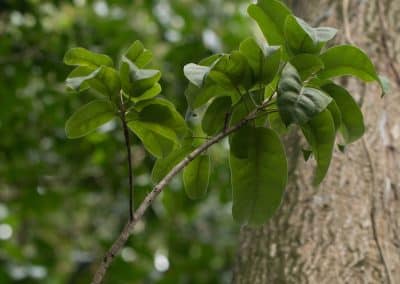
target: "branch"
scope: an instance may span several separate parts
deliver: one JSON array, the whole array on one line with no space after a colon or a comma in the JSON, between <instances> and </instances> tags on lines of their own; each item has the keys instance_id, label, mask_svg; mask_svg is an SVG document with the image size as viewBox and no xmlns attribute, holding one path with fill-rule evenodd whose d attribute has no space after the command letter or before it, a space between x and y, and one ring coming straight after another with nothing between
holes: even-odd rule
<instances>
[{"instance_id":1,"label":"branch","mask_svg":"<svg viewBox=\"0 0 400 284\"><path fill-rule=\"evenodd\" d=\"M153 189L144 199L133 216L125 225L122 231L104 257L96 271L93 278L92 284L100 284L102 281L106 273L108 268L113 261L115 257L121 250L127 241L131 233L137 222L141 219L148 208L169 182L192 161L212 146L239 129L257 117L257 113L265 107L268 102L266 102L257 108L235 125L229 128L224 130L194 150L175 166Z\"/></svg>"}]
</instances>

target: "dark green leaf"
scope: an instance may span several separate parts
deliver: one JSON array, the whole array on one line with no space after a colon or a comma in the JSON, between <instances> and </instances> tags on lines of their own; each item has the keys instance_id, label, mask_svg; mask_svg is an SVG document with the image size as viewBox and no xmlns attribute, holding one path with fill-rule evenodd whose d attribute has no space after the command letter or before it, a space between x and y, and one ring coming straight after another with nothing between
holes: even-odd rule
<instances>
[{"instance_id":1,"label":"dark green leaf","mask_svg":"<svg viewBox=\"0 0 400 284\"><path fill-rule=\"evenodd\" d=\"M267 84L271 82L275 76L279 69L281 57L281 51L279 47L269 47L267 46L261 47L257 44L255 40L249 38L241 43L239 49L242 54L246 57L249 64L253 72L257 82L261 82Z\"/></svg>"},{"instance_id":2,"label":"dark green leaf","mask_svg":"<svg viewBox=\"0 0 400 284\"><path fill-rule=\"evenodd\" d=\"M292 15L289 15L285 21L285 38L288 44L290 51L295 54L310 53L310 54L319 53L325 42L331 40L336 34L337 30L332 28L313 28L303 20Z\"/></svg>"},{"instance_id":3,"label":"dark green leaf","mask_svg":"<svg viewBox=\"0 0 400 284\"><path fill-rule=\"evenodd\" d=\"M189 198L194 199L198 199L204 197L207 192L209 182L211 167L211 161L209 155L200 155L189 164L183 171L183 181L185 190Z\"/></svg>"},{"instance_id":4,"label":"dark green leaf","mask_svg":"<svg viewBox=\"0 0 400 284\"><path fill-rule=\"evenodd\" d=\"M328 109L323 111L315 116L306 124L302 125L302 129L303 133L311 147L315 158L317 162L317 167L314 179L314 184L318 184L322 181L326 174L328 170L332 156L334 146L335 138L335 128L333 119Z\"/></svg>"},{"instance_id":5,"label":"dark green leaf","mask_svg":"<svg viewBox=\"0 0 400 284\"><path fill-rule=\"evenodd\" d=\"M266 222L275 212L280 205L287 181L287 162L283 146L278 136L273 130L265 128L254 128L251 130L245 129L238 131L238 143L242 148L247 150L246 158L238 158L231 151L230 158L230 163L233 192L233 206L232 211L234 219L241 224L260 225Z\"/></svg>"},{"instance_id":6,"label":"dark green leaf","mask_svg":"<svg viewBox=\"0 0 400 284\"><path fill-rule=\"evenodd\" d=\"M350 94L342 87L332 83L325 85L322 87L325 92L331 96L336 103L341 113L342 119L342 123L340 129L340 131L346 143L351 143L357 140L364 134L365 130L364 122L362 113L359 107L356 102Z\"/></svg>"},{"instance_id":7,"label":"dark green leaf","mask_svg":"<svg viewBox=\"0 0 400 284\"><path fill-rule=\"evenodd\" d=\"M324 68L324 64L322 61L318 56L310 54L300 54L290 59L290 63L295 67L303 81L307 79L314 74L320 70Z\"/></svg>"},{"instance_id":8,"label":"dark green leaf","mask_svg":"<svg viewBox=\"0 0 400 284\"><path fill-rule=\"evenodd\" d=\"M214 135L223 129L226 119L227 114L230 112L231 108L232 102L230 97L220 97L213 100L213 101L207 109L203 117L202 122L202 128L205 133L210 136Z\"/></svg>"},{"instance_id":9,"label":"dark green leaf","mask_svg":"<svg viewBox=\"0 0 400 284\"><path fill-rule=\"evenodd\" d=\"M72 48L67 51L64 57L64 62L66 65L79 66L83 66L92 67L96 68L102 66L108 66L112 67L113 63L112 59L106 55L93 52L81 47Z\"/></svg>"},{"instance_id":10,"label":"dark green leaf","mask_svg":"<svg viewBox=\"0 0 400 284\"><path fill-rule=\"evenodd\" d=\"M100 126L109 121L115 116L115 110L113 106L109 100L94 100L78 109L71 117L67 120L65 128L66 134L68 138L77 138L82 137L90 133Z\"/></svg>"},{"instance_id":11,"label":"dark green leaf","mask_svg":"<svg viewBox=\"0 0 400 284\"><path fill-rule=\"evenodd\" d=\"M288 63L283 71L280 83L279 81L277 102L280 115L285 124L288 125L292 123L303 124L310 120L315 115L325 109L332 100L331 98L318 89L303 87L302 88L300 78L294 67L289 64Z\"/></svg>"}]
</instances>

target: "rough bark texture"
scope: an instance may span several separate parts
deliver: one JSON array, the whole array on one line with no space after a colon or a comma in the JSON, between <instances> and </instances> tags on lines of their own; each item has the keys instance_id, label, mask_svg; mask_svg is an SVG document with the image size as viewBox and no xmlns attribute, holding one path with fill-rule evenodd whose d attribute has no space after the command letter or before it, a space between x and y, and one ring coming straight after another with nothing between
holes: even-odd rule
<instances>
[{"instance_id":1,"label":"rough bark texture","mask_svg":"<svg viewBox=\"0 0 400 284\"><path fill-rule=\"evenodd\" d=\"M269 223L260 229L242 228L240 246L234 272L234 283L394 283L400 283L400 102L400 88L394 84L391 94L381 99L377 86L365 86L354 80L348 80L348 87L362 104L367 131L363 139L348 147L345 154L336 151L326 180L317 188L311 187L312 163L298 159L298 144L303 144L292 137L288 139L291 146L292 164L297 166L291 175L291 180L281 209ZM395 82L395 76L389 66L390 61L398 68L400 49L400 0L323 1L292 1L295 9L303 15L316 15L324 13L321 18L307 17L329 25L333 25L346 32L337 40L341 42L351 41L360 46L372 56L380 71ZM391 53L387 54L383 48L381 24L379 17L378 1L381 1L381 9L387 31L385 36Z\"/></svg>"}]
</instances>

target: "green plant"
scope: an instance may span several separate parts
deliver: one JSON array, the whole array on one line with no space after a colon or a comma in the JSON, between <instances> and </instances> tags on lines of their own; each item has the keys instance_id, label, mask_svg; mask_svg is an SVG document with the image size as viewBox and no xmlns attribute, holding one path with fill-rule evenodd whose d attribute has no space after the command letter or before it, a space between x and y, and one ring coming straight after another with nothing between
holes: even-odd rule
<instances>
[{"instance_id":1,"label":"green plant","mask_svg":"<svg viewBox=\"0 0 400 284\"><path fill-rule=\"evenodd\" d=\"M200 123L187 123L176 110L173 103L158 96L162 89L158 82L162 74L159 70L145 69L153 56L138 40L123 54L117 71L110 57L80 48L73 48L66 53L64 62L69 65L77 66L67 78L67 85L78 91L89 88L96 93L97 98L77 110L66 123L66 133L69 138L82 137L115 117L120 119L124 133L128 157L130 218L121 234L104 258L94 278L94 283L100 283L109 265L127 240L132 229L152 202L174 176L182 171L185 188L190 198L199 198L206 194L210 175L211 161L207 149L229 136L230 165L233 194L233 218L241 224L260 225L266 222L280 205L287 181L287 162L284 147L280 138L293 126L299 127L307 140L310 148L304 151L306 160L312 153L317 163L313 184L319 184L326 175L331 159L337 133L341 134L341 143L348 144L360 138L364 132L363 116L357 104L348 91L331 80L336 77L350 75L367 82L375 81L384 86L368 56L355 46L344 45L325 48L326 43L334 38L337 32L334 28L314 28L295 16L283 3L277 0L261 0L256 4L250 5L248 11L258 24L267 42L259 43L250 38L243 41L238 49L228 54L216 54L204 59L197 64L191 63L184 66L184 74L190 82L186 94L190 113L200 113ZM157 158L152 174L155 186L135 212L132 206L133 196L133 176L131 162L129 129L133 132L150 154Z\"/></svg>"}]
</instances>

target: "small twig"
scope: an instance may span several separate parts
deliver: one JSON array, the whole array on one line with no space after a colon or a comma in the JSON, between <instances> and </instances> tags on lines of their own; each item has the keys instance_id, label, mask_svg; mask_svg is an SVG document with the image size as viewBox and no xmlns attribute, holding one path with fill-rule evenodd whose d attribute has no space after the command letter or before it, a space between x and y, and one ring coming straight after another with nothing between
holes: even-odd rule
<instances>
[{"instance_id":1,"label":"small twig","mask_svg":"<svg viewBox=\"0 0 400 284\"><path fill-rule=\"evenodd\" d=\"M133 209L134 211L133 204L134 200L133 199L133 175L132 164L131 155L130 140L128 128L126 120L125 111L126 113L125 106L123 99L123 95L121 91L120 95L121 97L121 116L120 116L123 128L126 149L127 151L127 156L128 168L129 174L128 172L129 180L129 214L130 220L133 220Z\"/></svg>"},{"instance_id":2,"label":"small twig","mask_svg":"<svg viewBox=\"0 0 400 284\"><path fill-rule=\"evenodd\" d=\"M171 170L153 189L144 199L134 214L132 219L129 220L125 225L122 231L104 257L96 271L93 279L92 284L100 284L102 281L106 273L108 268L113 261L115 257L121 250L127 241L131 233L137 222L141 219L148 208L169 182L192 161L212 146L239 129L245 125L250 121L255 119L260 110L266 106L263 104L257 108L235 125L229 128L224 130L197 148L188 155Z\"/></svg>"}]
</instances>

